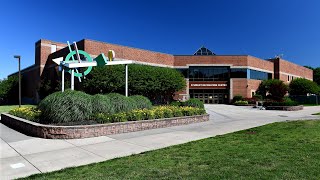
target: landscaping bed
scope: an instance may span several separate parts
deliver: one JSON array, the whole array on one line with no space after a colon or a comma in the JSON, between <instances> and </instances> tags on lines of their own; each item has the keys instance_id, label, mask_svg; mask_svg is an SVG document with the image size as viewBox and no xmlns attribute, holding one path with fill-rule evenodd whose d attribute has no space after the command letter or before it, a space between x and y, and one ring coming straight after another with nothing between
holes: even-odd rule
<instances>
[{"instance_id":1,"label":"landscaping bed","mask_svg":"<svg viewBox=\"0 0 320 180\"><path fill-rule=\"evenodd\" d=\"M290 111L294 111L303 110L304 105L303 107L303 105L300 105L296 106L266 106L266 110L275 110Z\"/></svg>"},{"instance_id":2,"label":"landscaping bed","mask_svg":"<svg viewBox=\"0 0 320 180\"><path fill-rule=\"evenodd\" d=\"M103 124L86 125L66 126L47 125L34 122L24 119L5 113L1 115L1 122L6 125L18 131L28 135L42 138L53 139L65 139L84 138L100 136L132 132L145 130L158 128L162 128L174 126L183 125L194 123L208 121L209 119L209 114L201 115L189 116L168 118L160 119L137 121L133 121L113 123Z\"/></svg>"},{"instance_id":3,"label":"landscaping bed","mask_svg":"<svg viewBox=\"0 0 320 180\"><path fill-rule=\"evenodd\" d=\"M66 139L75 138L83 138L123 133L181 125L205 121L209 120L209 115L207 115L202 102L196 99L191 99L177 106L171 105L153 106L149 99L143 96L136 95L127 97L120 94L112 93L103 95L101 94L91 95L78 91L66 91L64 92L57 92L50 95L40 102L39 107L25 107L13 109L7 114L1 115L2 119L2 123L12 128L29 135L44 138Z\"/></svg>"}]
</instances>

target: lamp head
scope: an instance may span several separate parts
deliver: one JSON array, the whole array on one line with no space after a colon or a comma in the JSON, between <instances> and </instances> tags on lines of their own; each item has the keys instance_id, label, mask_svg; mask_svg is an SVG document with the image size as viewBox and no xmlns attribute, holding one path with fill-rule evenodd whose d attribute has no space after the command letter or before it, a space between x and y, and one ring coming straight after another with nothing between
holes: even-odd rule
<instances>
[{"instance_id":1,"label":"lamp head","mask_svg":"<svg viewBox=\"0 0 320 180\"><path fill-rule=\"evenodd\" d=\"M14 58L16 58L20 59L21 56L19 55L14 55Z\"/></svg>"}]
</instances>

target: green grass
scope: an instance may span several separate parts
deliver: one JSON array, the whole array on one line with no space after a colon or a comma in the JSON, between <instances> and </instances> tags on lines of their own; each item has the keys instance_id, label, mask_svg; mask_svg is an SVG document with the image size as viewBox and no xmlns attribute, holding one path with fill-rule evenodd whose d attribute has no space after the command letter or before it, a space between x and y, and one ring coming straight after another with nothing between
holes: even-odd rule
<instances>
[{"instance_id":1,"label":"green grass","mask_svg":"<svg viewBox=\"0 0 320 180\"><path fill-rule=\"evenodd\" d=\"M11 110L20 107L17 105L7 105L3 106L0 106L0 113L5 113L10 111ZM35 105L22 105L20 106L25 107L33 106Z\"/></svg>"},{"instance_id":2,"label":"green grass","mask_svg":"<svg viewBox=\"0 0 320 180\"><path fill-rule=\"evenodd\" d=\"M300 121L275 123L251 129L229 134L192 142L186 144L174 146L159 150L152 151L140 154L89 165L66 169L59 171L31 176L26 179L320 179L320 120L310 120L308 121Z\"/></svg>"},{"instance_id":3,"label":"green grass","mask_svg":"<svg viewBox=\"0 0 320 180\"><path fill-rule=\"evenodd\" d=\"M320 115L320 111L319 113L311 114L314 115Z\"/></svg>"}]
</instances>

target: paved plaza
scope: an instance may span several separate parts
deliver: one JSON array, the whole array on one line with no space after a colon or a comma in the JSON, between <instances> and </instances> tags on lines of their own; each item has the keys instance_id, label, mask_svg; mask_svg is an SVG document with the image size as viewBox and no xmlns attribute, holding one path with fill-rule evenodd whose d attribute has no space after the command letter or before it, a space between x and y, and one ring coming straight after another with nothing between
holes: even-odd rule
<instances>
[{"instance_id":1,"label":"paved plaza","mask_svg":"<svg viewBox=\"0 0 320 180\"><path fill-rule=\"evenodd\" d=\"M278 111L260 110L249 107L241 107L229 105L205 105L206 109L210 116L210 120L206 122L181 126L158 129L99 137L82 139L60 140L44 139L27 136L11 129L0 123L0 179L9 179L27 176L33 174L53 171L68 167L77 166L103 161L110 159L162 148L173 145L180 144L209 137L215 136L276 122L289 120L312 119L320 118L310 114L320 112L320 106L306 107L301 111L290 112L282 111Z\"/></svg>"}]
</instances>

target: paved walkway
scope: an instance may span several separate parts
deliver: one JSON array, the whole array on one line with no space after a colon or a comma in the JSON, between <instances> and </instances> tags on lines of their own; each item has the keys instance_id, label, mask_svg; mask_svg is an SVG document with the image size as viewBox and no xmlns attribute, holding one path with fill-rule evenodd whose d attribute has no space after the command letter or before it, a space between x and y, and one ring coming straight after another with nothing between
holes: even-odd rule
<instances>
[{"instance_id":1,"label":"paved walkway","mask_svg":"<svg viewBox=\"0 0 320 180\"><path fill-rule=\"evenodd\" d=\"M206 105L207 112L210 114L210 121L206 122L182 126L150 130L130 133L82 139L64 140L55 140L30 137L15 131L0 123L0 148L0 179L9 179L27 176L33 174L57 170L68 167L83 165L91 163L103 161L117 157L120 157L152 150L196 140L237 131L279 121L303 119L315 119L320 117L310 115L316 112L320 112L320 107L305 107L304 110L295 112L273 111L259 110L248 107L239 107L227 105Z\"/></svg>"}]
</instances>

